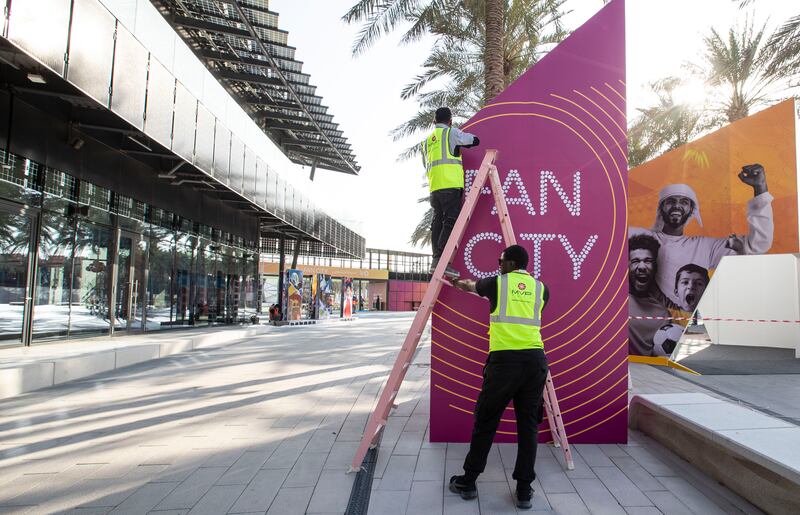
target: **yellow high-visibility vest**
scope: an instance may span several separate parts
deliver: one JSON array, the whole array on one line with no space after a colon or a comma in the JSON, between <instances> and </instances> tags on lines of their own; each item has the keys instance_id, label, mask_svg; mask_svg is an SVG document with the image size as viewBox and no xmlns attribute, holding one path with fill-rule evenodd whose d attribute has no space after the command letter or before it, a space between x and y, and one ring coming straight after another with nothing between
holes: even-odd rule
<instances>
[{"instance_id":1,"label":"yellow high-visibility vest","mask_svg":"<svg viewBox=\"0 0 800 515\"><path fill-rule=\"evenodd\" d=\"M541 315L544 303L544 285L524 271L520 270L498 276L498 289L497 304L490 317L489 335L490 351L510 350L543 349L544 345L541 335Z\"/></svg>"},{"instance_id":2,"label":"yellow high-visibility vest","mask_svg":"<svg viewBox=\"0 0 800 515\"><path fill-rule=\"evenodd\" d=\"M431 192L442 189L451 188L464 188L464 173L461 156L455 156L450 151L449 133L451 129L436 127L432 133L422 144L423 153L425 157L429 187Z\"/></svg>"}]
</instances>

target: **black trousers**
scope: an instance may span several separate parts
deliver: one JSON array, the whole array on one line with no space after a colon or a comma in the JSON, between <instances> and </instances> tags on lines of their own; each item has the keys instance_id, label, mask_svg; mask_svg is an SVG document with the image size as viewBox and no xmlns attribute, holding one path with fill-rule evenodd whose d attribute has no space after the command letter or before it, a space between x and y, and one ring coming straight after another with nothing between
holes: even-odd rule
<instances>
[{"instance_id":1,"label":"black trousers","mask_svg":"<svg viewBox=\"0 0 800 515\"><path fill-rule=\"evenodd\" d=\"M448 188L431 192L430 197L430 203L433 209L433 214L431 228L432 235L431 242L433 250L433 257L439 259L449 238L458 216L460 212L463 193L463 189L459 188Z\"/></svg>"},{"instance_id":2,"label":"black trousers","mask_svg":"<svg viewBox=\"0 0 800 515\"><path fill-rule=\"evenodd\" d=\"M538 424L541 420L542 396L548 369L548 364L543 350L526 351L499 351L491 352L484 370L484 382L476 404L470 448L465 460L464 468L467 479L474 480L485 468L488 454L501 418L510 401L513 400L517 424L518 448L513 478L519 482L529 484L535 479L534 464L536 460Z\"/></svg>"}]
</instances>

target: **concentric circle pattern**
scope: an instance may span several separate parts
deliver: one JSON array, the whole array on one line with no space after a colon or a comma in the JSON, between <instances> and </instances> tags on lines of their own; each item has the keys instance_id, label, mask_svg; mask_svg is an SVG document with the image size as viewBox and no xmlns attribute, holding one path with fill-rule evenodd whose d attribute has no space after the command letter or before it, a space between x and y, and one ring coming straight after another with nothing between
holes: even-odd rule
<instances>
[{"instance_id":1,"label":"concentric circle pattern","mask_svg":"<svg viewBox=\"0 0 800 515\"><path fill-rule=\"evenodd\" d=\"M482 148L499 148L498 167L518 243L526 247L531 258L528 268L548 286L550 298L543 315L545 346L568 435L573 443L600 443L625 442L627 430L627 223L624 55L624 3L612 2L462 127L480 137ZM446 287L440 296L432 317L431 439L432 441L469 442L474 407L481 386L482 370L488 351L488 301ZM483 192L452 265L466 277L479 279L496 273L497 259L504 246L495 236L501 233L491 196ZM501 420L496 441L514 441L517 429L511 406ZM484 152L473 150L465 154L465 169L477 168ZM547 419L540 428L540 441L550 440Z\"/></svg>"}]
</instances>

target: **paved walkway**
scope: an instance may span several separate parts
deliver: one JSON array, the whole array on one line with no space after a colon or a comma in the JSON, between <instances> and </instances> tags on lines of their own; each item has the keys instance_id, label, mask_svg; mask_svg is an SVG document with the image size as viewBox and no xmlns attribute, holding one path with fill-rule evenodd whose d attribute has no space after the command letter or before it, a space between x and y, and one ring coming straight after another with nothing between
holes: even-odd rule
<instances>
[{"instance_id":1,"label":"paved walkway","mask_svg":"<svg viewBox=\"0 0 800 515\"><path fill-rule=\"evenodd\" d=\"M283 328L231 345L172 356L0 402L0 513L134 513L191 514L256 513L344 513L354 477L345 473L381 384L410 323L410 315L368 315L353 323ZM628 445L576 446L576 471L565 472L554 449L540 446L534 510L568 514L593 513L646 514L669 513L759 513L746 503L635 431ZM445 479L459 470L467 446L427 443L429 348L424 345L408 375L381 445L370 505L370 514L513 513L508 469L513 465L514 445L494 446L486 473L479 480L479 500L468 502L446 491ZM652 387L701 388L645 366L634 371L634 385L645 383Z\"/></svg>"}]
</instances>

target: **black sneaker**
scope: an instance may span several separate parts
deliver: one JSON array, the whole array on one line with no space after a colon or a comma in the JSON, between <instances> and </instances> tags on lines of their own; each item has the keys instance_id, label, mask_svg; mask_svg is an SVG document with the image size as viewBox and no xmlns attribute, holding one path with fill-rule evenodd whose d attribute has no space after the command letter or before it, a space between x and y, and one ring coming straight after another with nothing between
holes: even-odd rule
<instances>
[{"instance_id":1,"label":"black sneaker","mask_svg":"<svg viewBox=\"0 0 800 515\"><path fill-rule=\"evenodd\" d=\"M526 510L532 508L532 502L533 490L530 485L518 484L516 489L515 496L515 501L517 508Z\"/></svg>"},{"instance_id":2,"label":"black sneaker","mask_svg":"<svg viewBox=\"0 0 800 515\"><path fill-rule=\"evenodd\" d=\"M478 495L476 485L474 481L467 481L464 475L455 475L450 478L449 487L451 492L460 494L462 499L467 500L475 499Z\"/></svg>"}]
</instances>

